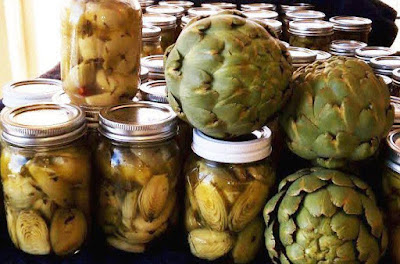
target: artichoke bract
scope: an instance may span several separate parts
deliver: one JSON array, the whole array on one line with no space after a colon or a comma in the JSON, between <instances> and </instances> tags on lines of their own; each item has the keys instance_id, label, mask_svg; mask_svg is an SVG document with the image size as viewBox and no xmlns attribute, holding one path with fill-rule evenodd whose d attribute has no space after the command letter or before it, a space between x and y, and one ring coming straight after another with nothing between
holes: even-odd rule
<instances>
[{"instance_id":1,"label":"artichoke bract","mask_svg":"<svg viewBox=\"0 0 400 264\"><path fill-rule=\"evenodd\" d=\"M249 133L263 126L269 117L282 107L290 93L288 85L292 72L292 68L286 48L282 46L278 40L262 26L237 14L227 14L221 13L189 24L181 34L176 43L168 48L165 54L165 75L168 92L168 101L178 116L200 130L207 135L218 138L229 138Z\"/></svg>"},{"instance_id":2,"label":"artichoke bract","mask_svg":"<svg viewBox=\"0 0 400 264\"><path fill-rule=\"evenodd\" d=\"M317 263L367 263L372 264L377 263L385 251L388 243L386 229L383 223L383 216L376 204L375 197L370 187L365 183L357 178L339 171L322 168L302 169L286 178L279 184L279 192L267 204L264 209L264 217L267 227L265 233L266 245L270 257L274 263L290 264Z\"/></svg>"},{"instance_id":3,"label":"artichoke bract","mask_svg":"<svg viewBox=\"0 0 400 264\"><path fill-rule=\"evenodd\" d=\"M287 135L287 145L297 155L305 159L316 161L319 165L329 168L337 168L345 166L347 162L363 160L373 155L379 147L381 139L385 138L393 123L394 113L393 108L390 104L390 98L389 91L386 85L381 79L376 77L373 71L367 64L360 60L342 57L333 57L325 61L319 61L299 69L294 73L291 84L293 95L280 117L281 124Z\"/></svg>"}]
</instances>

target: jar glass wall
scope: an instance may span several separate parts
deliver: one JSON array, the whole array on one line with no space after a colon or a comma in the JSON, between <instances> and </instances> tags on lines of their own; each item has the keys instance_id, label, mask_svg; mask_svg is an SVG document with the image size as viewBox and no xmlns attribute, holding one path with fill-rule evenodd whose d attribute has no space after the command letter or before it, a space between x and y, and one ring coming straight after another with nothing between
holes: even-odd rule
<instances>
[{"instance_id":1,"label":"jar glass wall","mask_svg":"<svg viewBox=\"0 0 400 264\"><path fill-rule=\"evenodd\" d=\"M330 22L334 23L334 40L353 40L363 42L368 44L368 40L371 29L372 21L369 19L360 17L348 16L337 16L330 18Z\"/></svg>"}]
</instances>

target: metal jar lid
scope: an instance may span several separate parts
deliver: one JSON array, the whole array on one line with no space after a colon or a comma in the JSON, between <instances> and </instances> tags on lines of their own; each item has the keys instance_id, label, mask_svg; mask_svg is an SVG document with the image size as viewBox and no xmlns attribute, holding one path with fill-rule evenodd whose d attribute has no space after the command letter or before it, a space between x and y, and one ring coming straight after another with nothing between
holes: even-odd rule
<instances>
[{"instance_id":1,"label":"metal jar lid","mask_svg":"<svg viewBox=\"0 0 400 264\"><path fill-rule=\"evenodd\" d=\"M166 82L162 80L158 80L160 81L153 81L145 83L140 86L140 90L141 96L144 101L149 101L159 103L167 103L168 105Z\"/></svg>"},{"instance_id":2,"label":"metal jar lid","mask_svg":"<svg viewBox=\"0 0 400 264\"><path fill-rule=\"evenodd\" d=\"M7 107L16 107L21 106L26 104L30 104L46 102L51 102L53 95L63 90L61 81L52 79L34 79L32 80L28 80L10 83L5 85L2 89L3 97L3 104Z\"/></svg>"},{"instance_id":3,"label":"metal jar lid","mask_svg":"<svg viewBox=\"0 0 400 264\"><path fill-rule=\"evenodd\" d=\"M292 63L295 65L304 64L308 64L312 63L316 60L317 54L311 50L305 48L295 47L289 47L288 50L292 59Z\"/></svg>"},{"instance_id":4,"label":"metal jar lid","mask_svg":"<svg viewBox=\"0 0 400 264\"><path fill-rule=\"evenodd\" d=\"M316 60L319 61L324 61L328 59L333 56L329 53L324 51L318 50L313 50L314 54L315 52L317 56L316 55Z\"/></svg>"},{"instance_id":5,"label":"metal jar lid","mask_svg":"<svg viewBox=\"0 0 400 264\"><path fill-rule=\"evenodd\" d=\"M370 46L359 49L357 49L355 53L357 58L363 60L367 62L370 62L371 59L375 57L386 56L391 56L395 54L397 52L393 49L386 47Z\"/></svg>"},{"instance_id":6,"label":"metal jar lid","mask_svg":"<svg viewBox=\"0 0 400 264\"><path fill-rule=\"evenodd\" d=\"M188 9L188 13L189 17L193 18L194 17L205 16L209 16L213 15L218 14L221 10L214 8L196 7Z\"/></svg>"},{"instance_id":7,"label":"metal jar lid","mask_svg":"<svg viewBox=\"0 0 400 264\"><path fill-rule=\"evenodd\" d=\"M225 2L216 2L212 3L205 3L201 4L201 7L214 8L221 9L225 10L236 9L236 4Z\"/></svg>"},{"instance_id":8,"label":"metal jar lid","mask_svg":"<svg viewBox=\"0 0 400 264\"><path fill-rule=\"evenodd\" d=\"M161 29L158 27L144 24L142 28L142 41L148 42L159 41L160 39L161 33Z\"/></svg>"},{"instance_id":9,"label":"metal jar lid","mask_svg":"<svg viewBox=\"0 0 400 264\"><path fill-rule=\"evenodd\" d=\"M243 11L243 14L247 16L248 18L253 19L277 19L278 17L278 13L274 11L266 10L251 10L249 11Z\"/></svg>"},{"instance_id":10,"label":"metal jar lid","mask_svg":"<svg viewBox=\"0 0 400 264\"><path fill-rule=\"evenodd\" d=\"M184 15L185 11L184 7L174 6L163 5L165 6L159 5L153 5L155 6L146 7L146 12L150 14L163 14L170 15L174 16L179 19L180 18Z\"/></svg>"},{"instance_id":11,"label":"metal jar lid","mask_svg":"<svg viewBox=\"0 0 400 264\"><path fill-rule=\"evenodd\" d=\"M185 12L186 11L190 8L194 6L194 3L190 1L161 1L160 0L159 5L164 6L176 6L184 8Z\"/></svg>"},{"instance_id":12,"label":"metal jar lid","mask_svg":"<svg viewBox=\"0 0 400 264\"><path fill-rule=\"evenodd\" d=\"M174 28L176 27L176 24L177 18L174 16L162 14L153 14L145 13L147 14L143 14L143 23L149 24L153 26L157 26L157 27L161 28L161 30L165 29Z\"/></svg>"},{"instance_id":13,"label":"metal jar lid","mask_svg":"<svg viewBox=\"0 0 400 264\"><path fill-rule=\"evenodd\" d=\"M291 47L290 46L290 44L284 41L280 40L281 45L282 44L287 48Z\"/></svg>"},{"instance_id":14,"label":"metal jar lid","mask_svg":"<svg viewBox=\"0 0 400 264\"><path fill-rule=\"evenodd\" d=\"M177 131L177 125L176 116L172 109L168 105L149 102L136 102L127 104L113 106L103 109L100 113L100 123L99 132L104 136L110 139L120 142L130 142L134 143L147 142L155 142L167 140L175 136Z\"/></svg>"},{"instance_id":15,"label":"metal jar lid","mask_svg":"<svg viewBox=\"0 0 400 264\"><path fill-rule=\"evenodd\" d=\"M141 65L140 72L140 76L141 84L146 83L148 81L149 75L149 71L146 67L142 66Z\"/></svg>"},{"instance_id":16,"label":"metal jar lid","mask_svg":"<svg viewBox=\"0 0 400 264\"><path fill-rule=\"evenodd\" d=\"M142 58L141 59L141 65L147 68L149 72L149 79L155 80L154 79L160 80L158 79L164 79L164 66L163 55L154 55Z\"/></svg>"},{"instance_id":17,"label":"metal jar lid","mask_svg":"<svg viewBox=\"0 0 400 264\"><path fill-rule=\"evenodd\" d=\"M194 153L203 158L212 161L217 162L234 164L255 162L264 159L270 155L272 151L271 142L271 130L265 126L260 130L254 131L251 135L247 135L243 140L238 139L235 141L228 141L216 139L207 136L203 133L196 129L193 130L193 138L192 149Z\"/></svg>"},{"instance_id":18,"label":"metal jar lid","mask_svg":"<svg viewBox=\"0 0 400 264\"><path fill-rule=\"evenodd\" d=\"M393 69L400 68L400 56L382 56L380 57L376 57L371 59L370 62L371 67L373 68L375 73L384 75L389 76L391 77L393 73Z\"/></svg>"},{"instance_id":19,"label":"metal jar lid","mask_svg":"<svg viewBox=\"0 0 400 264\"><path fill-rule=\"evenodd\" d=\"M381 77L387 86L390 86L393 82L392 78L389 77L384 75L377 74L376 76L377 76Z\"/></svg>"},{"instance_id":20,"label":"metal jar lid","mask_svg":"<svg viewBox=\"0 0 400 264\"><path fill-rule=\"evenodd\" d=\"M400 173L400 144L396 142L400 142L400 129L396 129L396 130L391 131L387 137L386 140L388 146L387 150L387 154L386 165L393 170L398 173Z\"/></svg>"},{"instance_id":21,"label":"metal jar lid","mask_svg":"<svg viewBox=\"0 0 400 264\"><path fill-rule=\"evenodd\" d=\"M267 24L273 31L278 33L282 32L282 22L279 21L274 19L261 19L261 21Z\"/></svg>"},{"instance_id":22,"label":"metal jar lid","mask_svg":"<svg viewBox=\"0 0 400 264\"><path fill-rule=\"evenodd\" d=\"M64 93L66 92L62 90L57 93L53 95L52 100L53 103L58 104L70 104L71 102L70 98L69 98L68 94Z\"/></svg>"},{"instance_id":23,"label":"metal jar lid","mask_svg":"<svg viewBox=\"0 0 400 264\"><path fill-rule=\"evenodd\" d=\"M85 135L86 127L84 112L78 106L64 104L42 103L44 104L33 104L5 110L1 115L1 119L3 126L2 138L7 142L22 147L44 147L62 145L70 143Z\"/></svg>"},{"instance_id":24,"label":"metal jar lid","mask_svg":"<svg viewBox=\"0 0 400 264\"><path fill-rule=\"evenodd\" d=\"M341 31L355 32L364 31L370 31L372 26L372 22L370 19L366 18L359 17L353 16L336 16L331 18L328 20L334 24L334 30Z\"/></svg>"},{"instance_id":25,"label":"metal jar lid","mask_svg":"<svg viewBox=\"0 0 400 264\"><path fill-rule=\"evenodd\" d=\"M315 7L313 5L306 3L293 3L295 4L287 5L282 5L280 6L282 11L284 14L288 12L300 10L313 10Z\"/></svg>"},{"instance_id":26,"label":"metal jar lid","mask_svg":"<svg viewBox=\"0 0 400 264\"><path fill-rule=\"evenodd\" d=\"M320 20L300 20L298 21L291 21L289 24L289 32L294 35L305 36L326 36L333 35L333 25L332 23Z\"/></svg>"},{"instance_id":27,"label":"metal jar lid","mask_svg":"<svg viewBox=\"0 0 400 264\"><path fill-rule=\"evenodd\" d=\"M276 9L276 5L268 3L252 3L250 4L242 4L241 6L241 10L245 11L252 10L268 10L275 11Z\"/></svg>"},{"instance_id":28,"label":"metal jar lid","mask_svg":"<svg viewBox=\"0 0 400 264\"><path fill-rule=\"evenodd\" d=\"M396 85L400 85L400 68L396 68L398 69L394 69L392 72L392 78L394 82ZM389 78L388 76L387 78Z\"/></svg>"},{"instance_id":29,"label":"metal jar lid","mask_svg":"<svg viewBox=\"0 0 400 264\"><path fill-rule=\"evenodd\" d=\"M309 19L319 20L323 20L325 18L325 14L323 12L311 10L298 10L296 11L287 12L286 14L286 18L289 20L294 21Z\"/></svg>"},{"instance_id":30,"label":"metal jar lid","mask_svg":"<svg viewBox=\"0 0 400 264\"><path fill-rule=\"evenodd\" d=\"M187 16L182 17L181 24L182 27L184 27L192 20L192 16L191 18L188 14Z\"/></svg>"},{"instance_id":31,"label":"metal jar lid","mask_svg":"<svg viewBox=\"0 0 400 264\"><path fill-rule=\"evenodd\" d=\"M333 40L330 46L330 53L333 55L343 56L354 57L355 55L355 51L358 49L363 48L367 46L367 44L362 42L351 40Z\"/></svg>"}]
</instances>

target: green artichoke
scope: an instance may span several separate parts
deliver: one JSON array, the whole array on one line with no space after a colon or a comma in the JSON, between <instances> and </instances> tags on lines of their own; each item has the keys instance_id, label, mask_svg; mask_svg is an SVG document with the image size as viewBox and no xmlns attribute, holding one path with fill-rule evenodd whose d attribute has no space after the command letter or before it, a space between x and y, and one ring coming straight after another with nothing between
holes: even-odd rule
<instances>
[{"instance_id":1,"label":"green artichoke","mask_svg":"<svg viewBox=\"0 0 400 264\"><path fill-rule=\"evenodd\" d=\"M165 54L165 74L168 92L168 101L178 116L206 134L218 138L229 138L249 133L265 124L268 118L281 108L290 95L289 84L292 68L287 50L269 31L262 26L237 14L217 14L189 24L181 34L174 46L169 47Z\"/></svg>"},{"instance_id":2,"label":"green artichoke","mask_svg":"<svg viewBox=\"0 0 400 264\"><path fill-rule=\"evenodd\" d=\"M280 117L281 124L287 135L287 144L293 152L304 159L313 160L323 167L334 168L345 166L348 161L360 161L372 156L378 148L381 139L385 137L393 124L394 112L393 108L390 104L390 95L387 86L381 79L376 77L371 68L365 63L360 60L342 57L332 57L324 62L320 61L299 69L294 73L291 84L293 95Z\"/></svg>"},{"instance_id":3,"label":"green artichoke","mask_svg":"<svg viewBox=\"0 0 400 264\"><path fill-rule=\"evenodd\" d=\"M266 246L270 256L274 263L290 264L317 263L365 263L372 264L377 263L387 248L387 234L383 222L383 216L376 204L375 197L370 187L362 181L357 178L338 171L321 168L302 169L289 176L280 183L278 192L267 204L264 209L264 217L267 227L265 232Z\"/></svg>"}]
</instances>

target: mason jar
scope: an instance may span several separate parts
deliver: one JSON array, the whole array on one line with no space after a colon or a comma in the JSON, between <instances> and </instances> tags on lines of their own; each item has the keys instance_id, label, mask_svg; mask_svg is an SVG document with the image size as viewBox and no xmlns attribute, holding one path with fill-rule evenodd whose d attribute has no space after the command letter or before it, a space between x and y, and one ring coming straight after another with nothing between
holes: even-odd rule
<instances>
[{"instance_id":1,"label":"mason jar","mask_svg":"<svg viewBox=\"0 0 400 264\"><path fill-rule=\"evenodd\" d=\"M166 1L160 1L158 4L162 6L176 6L184 8L185 14L187 14L187 11L194 6L194 3L190 1L182 1L176 0L178 1L173 0L170 0Z\"/></svg>"},{"instance_id":2,"label":"mason jar","mask_svg":"<svg viewBox=\"0 0 400 264\"><path fill-rule=\"evenodd\" d=\"M400 97L400 68L396 68L398 69L393 70L392 75L392 82L391 91L391 95L395 96ZM390 77L385 76L388 78Z\"/></svg>"},{"instance_id":3,"label":"mason jar","mask_svg":"<svg viewBox=\"0 0 400 264\"><path fill-rule=\"evenodd\" d=\"M143 15L143 23L149 24L153 26L159 27L161 30L161 46L163 50L163 52L171 45L175 43L175 39L176 31L177 21L176 17L170 15L160 14L149 14L147 13Z\"/></svg>"},{"instance_id":4,"label":"mason jar","mask_svg":"<svg viewBox=\"0 0 400 264\"><path fill-rule=\"evenodd\" d=\"M199 258L211 261L221 258L229 258L235 263L252 263L256 255L263 244L265 227L261 216L262 210L275 184L275 170L270 158L271 150L271 132L267 127L263 127L260 131L256 131L249 135L241 137L234 141L226 141L210 138L198 130L194 129L192 147L193 153L186 163L185 170L186 181L185 216L185 226L188 233L188 240L192 254Z\"/></svg>"},{"instance_id":5,"label":"mason jar","mask_svg":"<svg viewBox=\"0 0 400 264\"><path fill-rule=\"evenodd\" d=\"M367 18L358 17L354 16L336 16L329 19L334 25L334 40L353 40L363 42L368 44L369 34L372 28L372 21Z\"/></svg>"},{"instance_id":6,"label":"mason jar","mask_svg":"<svg viewBox=\"0 0 400 264\"><path fill-rule=\"evenodd\" d=\"M362 42L350 40L335 40L331 42L331 43L329 52L333 55L338 56L355 57L355 53L357 49L359 49L367 47L367 44Z\"/></svg>"},{"instance_id":7,"label":"mason jar","mask_svg":"<svg viewBox=\"0 0 400 264\"><path fill-rule=\"evenodd\" d=\"M21 106L4 111L1 116L3 127L2 137L1 174L5 203L7 226L10 237L15 247L27 253L35 255L43 255L54 254L62 256L77 253L84 246L88 236L91 221L90 202L90 190L91 180L90 153L83 138L86 131L86 127L84 113L76 106L45 103Z\"/></svg>"},{"instance_id":8,"label":"mason jar","mask_svg":"<svg viewBox=\"0 0 400 264\"><path fill-rule=\"evenodd\" d=\"M289 31L290 35L289 42L290 46L306 48L314 50L319 50L328 51L332 40L333 31L333 27L332 23L320 20L301 20L297 21L293 21L289 23Z\"/></svg>"},{"instance_id":9,"label":"mason jar","mask_svg":"<svg viewBox=\"0 0 400 264\"><path fill-rule=\"evenodd\" d=\"M319 61L325 61L332 57L333 56L329 53L324 51L317 50L313 50L314 54L315 52L317 56L316 55L316 60Z\"/></svg>"},{"instance_id":10,"label":"mason jar","mask_svg":"<svg viewBox=\"0 0 400 264\"><path fill-rule=\"evenodd\" d=\"M266 10L251 10L247 11L243 11L243 14L247 16L250 19L257 19L261 20L268 19L278 19L278 13L274 11Z\"/></svg>"},{"instance_id":11,"label":"mason jar","mask_svg":"<svg viewBox=\"0 0 400 264\"><path fill-rule=\"evenodd\" d=\"M210 8L212 8L222 10L235 10L237 8L236 4L232 3L224 2L214 2L210 3L205 3L201 4L201 7Z\"/></svg>"},{"instance_id":12,"label":"mason jar","mask_svg":"<svg viewBox=\"0 0 400 264\"><path fill-rule=\"evenodd\" d=\"M142 17L139 3L135 0L118 0L108 1L86 0L67 0L63 9L61 25L62 30L61 65L61 75L64 89L70 97L73 104L80 106L84 105L91 106L106 106L121 102L124 97L132 98L136 93L139 83Z\"/></svg>"},{"instance_id":13,"label":"mason jar","mask_svg":"<svg viewBox=\"0 0 400 264\"><path fill-rule=\"evenodd\" d=\"M193 18L194 17L205 17L209 16L214 15L220 12L221 10L215 8L209 7L193 7L188 10L188 13L189 17Z\"/></svg>"},{"instance_id":14,"label":"mason jar","mask_svg":"<svg viewBox=\"0 0 400 264\"><path fill-rule=\"evenodd\" d=\"M392 78L393 72L394 69L400 68L400 56L383 56L379 57L375 57L370 60L370 65L373 69L376 74L379 74L387 76Z\"/></svg>"},{"instance_id":15,"label":"mason jar","mask_svg":"<svg viewBox=\"0 0 400 264\"><path fill-rule=\"evenodd\" d=\"M139 0L139 3L141 7L142 14L145 14L146 12L146 8L155 4L153 3L156 1L152 0Z\"/></svg>"},{"instance_id":16,"label":"mason jar","mask_svg":"<svg viewBox=\"0 0 400 264\"><path fill-rule=\"evenodd\" d=\"M310 64L316 61L317 55L314 51L308 49L295 47L288 47L288 52L289 52L292 59L292 63L294 70L300 69L299 68Z\"/></svg>"},{"instance_id":17,"label":"mason jar","mask_svg":"<svg viewBox=\"0 0 400 264\"><path fill-rule=\"evenodd\" d=\"M142 66L141 65L140 76L141 84L143 84L149 81L149 71L146 67Z\"/></svg>"},{"instance_id":18,"label":"mason jar","mask_svg":"<svg viewBox=\"0 0 400 264\"><path fill-rule=\"evenodd\" d=\"M273 19L262 19L261 21L268 25L277 36L280 39L282 36L282 23L280 21Z\"/></svg>"},{"instance_id":19,"label":"mason jar","mask_svg":"<svg viewBox=\"0 0 400 264\"><path fill-rule=\"evenodd\" d=\"M164 64L163 55L155 55L151 56L145 57L141 59L141 64L148 69L149 72L148 77L150 81L153 80L165 80L164 69Z\"/></svg>"},{"instance_id":20,"label":"mason jar","mask_svg":"<svg viewBox=\"0 0 400 264\"><path fill-rule=\"evenodd\" d=\"M111 246L123 251L138 253L144 252L154 242L167 234L171 227L176 224L178 215L177 204L177 191L176 187L180 170L180 151L174 138L176 134L176 116L170 107L165 105L146 102L138 102L103 109L100 114L100 126L99 131L102 136L99 143L96 159L100 173L100 182L98 186L98 223L104 233L107 243Z\"/></svg>"},{"instance_id":21,"label":"mason jar","mask_svg":"<svg viewBox=\"0 0 400 264\"><path fill-rule=\"evenodd\" d=\"M252 3L248 4L243 4L241 5L241 9L242 11L257 10L265 10L276 11L276 5L268 3Z\"/></svg>"},{"instance_id":22,"label":"mason jar","mask_svg":"<svg viewBox=\"0 0 400 264\"><path fill-rule=\"evenodd\" d=\"M293 20L289 20L286 16L287 13L292 12L304 10L314 10L314 6L311 5L306 3L295 3L291 5L281 5L280 8L279 16L280 20L283 24L283 38L285 41L289 41L289 35L290 37L289 31L288 33L289 23Z\"/></svg>"},{"instance_id":23,"label":"mason jar","mask_svg":"<svg viewBox=\"0 0 400 264\"><path fill-rule=\"evenodd\" d=\"M163 5L155 5L146 8L146 12L150 14L164 15L162 14L174 16L176 20L175 34L174 43L180 33L181 27L181 19L183 15L184 17L185 12L184 8L179 6Z\"/></svg>"},{"instance_id":24,"label":"mason jar","mask_svg":"<svg viewBox=\"0 0 400 264\"><path fill-rule=\"evenodd\" d=\"M142 29L142 46L141 57L145 57L153 55L162 55L163 51L161 45L161 30L159 27L151 26L144 25Z\"/></svg>"},{"instance_id":25,"label":"mason jar","mask_svg":"<svg viewBox=\"0 0 400 264\"><path fill-rule=\"evenodd\" d=\"M311 10L297 10L293 11L289 11L285 13L284 20L284 30L285 28L284 34L286 39L289 40L290 36L289 31L289 24L291 21L310 20L324 20L325 16L323 12Z\"/></svg>"},{"instance_id":26,"label":"mason jar","mask_svg":"<svg viewBox=\"0 0 400 264\"><path fill-rule=\"evenodd\" d=\"M355 57L364 61L369 64L372 58L384 56L391 56L396 54L396 51L392 49L387 47L372 46L368 46L363 48L357 49L355 53Z\"/></svg>"}]
</instances>

